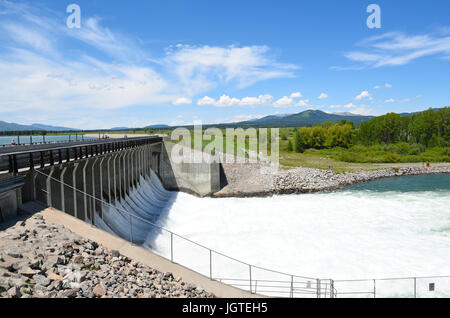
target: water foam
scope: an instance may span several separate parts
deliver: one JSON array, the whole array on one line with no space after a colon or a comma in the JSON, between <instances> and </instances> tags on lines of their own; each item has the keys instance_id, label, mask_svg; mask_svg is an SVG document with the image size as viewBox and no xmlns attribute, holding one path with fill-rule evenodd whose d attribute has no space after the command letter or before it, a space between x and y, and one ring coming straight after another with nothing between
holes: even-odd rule
<instances>
[{"instance_id":1,"label":"water foam","mask_svg":"<svg viewBox=\"0 0 450 318\"><path fill-rule=\"evenodd\" d=\"M223 199L199 198L183 193L172 193L164 190L156 176L152 175L151 179L141 181L141 186L131 192L128 199L117 203L119 207L142 217L200 244L250 264L298 275L321 278L345 279L450 275L450 190L404 192L396 191L375 191L356 189L328 193L276 196L269 198L227 198ZM213 269L211 273L209 252L177 236L171 238L170 234L142 222L133 223L133 239L168 258L173 257L176 262L215 278L235 278L248 279L249 267L216 254L212 256ZM105 224L112 230L125 238L129 238L129 220L116 209L106 207ZM406 288L411 293L411 281L384 288L385 296L401 295ZM253 279L279 279L261 271L254 270ZM450 295L450 280L447 280L445 294ZM369 284L360 288L371 289Z\"/></svg>"}]
</instances>

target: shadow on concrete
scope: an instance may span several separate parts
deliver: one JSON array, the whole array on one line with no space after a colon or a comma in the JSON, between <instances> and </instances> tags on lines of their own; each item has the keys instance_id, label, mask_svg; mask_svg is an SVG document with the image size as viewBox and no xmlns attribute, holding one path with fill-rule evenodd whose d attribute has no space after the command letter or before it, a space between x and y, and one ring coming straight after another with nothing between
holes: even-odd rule
<instances>
[{"instance_id":1,"label":"shadow on concrete","mask_svg":"<svg viewBox=\"0 0 450 318\"><path fill-rule=\"evenodd\" d=\"M221 162L219 165L220 187L220 189L222 189L226 186L228 185L228 181L224 170L223 165Z\"/></svg>"},{"instance_id":2,"label":"shadow on concrete","mask_svg":"<svg viewBox=\"0 0 450 318\"><path fill-rule=\"evenodd\" d=\"M30 218L35 214L33 213L24 213L12 218L8 219L0 223L0 231L4 231L11 227L15 226L18 222L22 222L25 221Z\"/></svg>"}]
</instances>

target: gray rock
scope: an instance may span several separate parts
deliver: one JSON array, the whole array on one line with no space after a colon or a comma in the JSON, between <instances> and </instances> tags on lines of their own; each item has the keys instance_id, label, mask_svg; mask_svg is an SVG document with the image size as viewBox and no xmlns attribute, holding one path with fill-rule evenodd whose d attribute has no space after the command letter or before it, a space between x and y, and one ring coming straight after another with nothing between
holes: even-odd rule
<instances>
[{"instance_id":1,"label":"gray rock","mask_svg":"<svg viewBox=\"0 0 450 318\"><path fill-rule=\"evenodd\" d=\"M7 291L8 296L12 298L19 298L21 297L21 293L19 287L15 286L11 288Z\"/></svg>"},{"instance_id":2,"label":"gray rock","mask_svg":"<svg viewBox=\"0 0 450 318\"><path fill-rule=\"evenodd\" d=\"M67 298L74 298L76 297L78 293L78 289L68 289L63 291L59 293L58 292L58 297Z\"/></svg>"},{"instance_id":3,"label":"gray rock","mask_svg":"<svg viewBox=\"0 0 450 318\"><path fill-rule=\"evenodd\" d=\"M4 252L9 256L15 258L22 258L22 254L16 249L15 248L11 248L9 249L8 249Z\"/></svg>"},{"instance_id":4,"label":"gray rock","mask_svg":"<svg viewBox=\"0 0 450 318\"><path fill-rule=\"evenodd\" d=\"M37 284L46 287L50 285L51 281L50 279L42 275L37 274L39 275L33 275L33 279L36 283Z\"/></svg>"}]
</instances>

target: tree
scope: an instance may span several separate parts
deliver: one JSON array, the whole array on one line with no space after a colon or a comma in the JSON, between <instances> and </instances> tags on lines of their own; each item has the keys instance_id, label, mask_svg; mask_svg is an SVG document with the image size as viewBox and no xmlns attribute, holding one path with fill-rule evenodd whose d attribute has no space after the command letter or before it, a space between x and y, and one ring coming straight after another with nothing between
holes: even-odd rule
<instances>
[{"instance_id":1,"label":"tree","mask_svg":"<svg viewBox=\"0 0 450 318\"><path fill-rule=\"evenodd\" d=\"M300 131L301 130L297 130L295 134L295 149L297 153L303 153L305 149L304 144L304 142L302 134Z\"/></svg>"},{"instance_id":2,"label":"tree","mask_svg":"<svg viewBox=\"0 0 450 318\"><path fill-rule=\"evenodd\" d=\"M327 135L327 130L324 128L320 126L314 126L311 130L311 137L312 145L310 145L314 148L319 149L324 148Z\"/></svg>"},{"instance_id":3,"label":"tree","mask_svg":"<svg viewBox=\"0 0 450 318\"><path fill-rule=\"evenodd\" d=\"M288 141L287 150L288 152L292 152L293 150L293 145L291 140Z\"/></svg>"}]
</instances>

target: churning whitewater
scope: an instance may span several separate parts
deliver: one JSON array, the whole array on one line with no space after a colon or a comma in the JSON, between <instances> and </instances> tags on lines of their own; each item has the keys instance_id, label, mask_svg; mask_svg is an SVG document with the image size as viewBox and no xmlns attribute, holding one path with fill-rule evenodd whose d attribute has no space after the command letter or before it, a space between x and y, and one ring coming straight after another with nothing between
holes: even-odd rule
<instances>
[{"instance_id":1,"label":"churning whitewater","mask_svg":"<svg viewBox=\"0 0 450 318\"><path fill-rule=\"evenodd\" d=\"M156 175L152 174L151 179L141 180L141 186L133 190L125 200L116 203L119 208L174 232L190 240L246 263L291 274L317 278L352 279L450 275L450 175L423 176L381 180L329 193L275 196L270 198L229 198L223 199L199 198L183 193L175 193L164 190ZM209 251L177 236L170 238L170 234L133 217L132 228L133 240L181 264L218 279L248 279L248 266L226 258L216 253L210 255ZM122 211L104 206L104 222L101 226L128 239L130 234L130 216ZM261 270L253 270L253 279L277 279L281 278ZM394 293L401 294L403 290L390 290Z\"/></svg>"}]
</instances>

